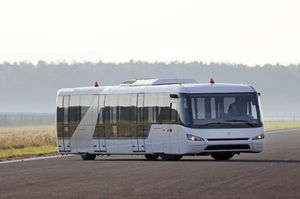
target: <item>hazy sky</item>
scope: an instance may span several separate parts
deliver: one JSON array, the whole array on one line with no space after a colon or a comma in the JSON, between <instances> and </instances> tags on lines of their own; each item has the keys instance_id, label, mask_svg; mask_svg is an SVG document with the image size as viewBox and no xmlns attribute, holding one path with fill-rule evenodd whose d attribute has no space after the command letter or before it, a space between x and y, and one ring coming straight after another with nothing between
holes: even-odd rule
<instances>
[{"instance_id":1,"label":"hazy sky","mask_svg":"<svg viewBox=\"0 0 300 199\"><path fill-rule=\"evenodd\" d=\"M207 62L216 61L242 63L252 65L256 64L275 63L287 64L300 62L300 1L284 0L198 0L194 1L184 0L180 1L170 0L116 0L96 1L88 0L83 1L69 0L2 0L0 4L0 62L7 61L22 61L26 60L35 62L39 60L54 61L63 61L81 60L96 61L100 60L121 62L130 60L163 61L181 60L190 61L197 60Z\"/></svg>"}]
</instances>

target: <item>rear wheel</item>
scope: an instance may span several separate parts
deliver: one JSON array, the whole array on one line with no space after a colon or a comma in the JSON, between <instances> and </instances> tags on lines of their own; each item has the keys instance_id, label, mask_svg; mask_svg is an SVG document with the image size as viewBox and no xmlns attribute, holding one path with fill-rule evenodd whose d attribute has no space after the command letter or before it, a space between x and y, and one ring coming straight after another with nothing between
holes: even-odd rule
<instances>
[{"instance_id":1,"label":"rear wheel","mask_svg":"<svg viewBox=\"0 0 300 199\"><path fill-rule=\"evenodd\" d=\"M224 152L220 152L222 153L215 153L209 154L216 160L227 160L231 159L234 155L234 153Z\"/></svg>"},{"instance_id":2,"label":"rear wheel","mask_svg":"<svg viewBox=\"0 0 300 199\"><path fill-rule=\"evenodd\" d=\"M81 156L83 160L93 160L97 157L96 156L95 154L83 153L82 152Z\"/></svg>"},{"instance_id":3,"label":"rear wheel","mask_svg":"<svg viewBox=\"0 0 300 199\"><path fill-rule=\"evenodd\" d=\"M145 156L147 160L154 160L158 159L159 155L157 154L146 154Z\"/></svg>"},{"instance_id":4,"label":"rear wheel","mask_svg":"<svg viewBox=\"0 0 300 199\"><path fill-rule=\"evenodd\" d=\"M168 161L176 161L181 159L182 157L182 155L175 155L171 154L173 155L169 154L161 154L160 156L163 160Z\"/></svg>"}]
</instances>

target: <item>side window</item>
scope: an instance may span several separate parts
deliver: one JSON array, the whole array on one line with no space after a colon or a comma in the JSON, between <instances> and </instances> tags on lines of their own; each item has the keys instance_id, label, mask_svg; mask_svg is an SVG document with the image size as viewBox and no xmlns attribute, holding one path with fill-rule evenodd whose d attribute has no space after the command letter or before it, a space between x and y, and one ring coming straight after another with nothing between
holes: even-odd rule
<instances>
[{"instance_id":1,"label":"side window","mask_svg":"<svg viewBox=\"0 0 300 199\"><path fill-rule=\"evenodd\" d=\"M251 110L249 114L250 115L252 115L254 119L257 119L258 118L257 113L257 106L255 102L253 101L250 102L251 106Z\"/></svg>"},{"instance_id":2,"label":"side window","mask_svg":"<svg viewBox=\"0 0 300 199\"><path fill-rule=\"evenodd\" d=\"M105 95L101 95L99 96L98 107L98 111L97 109L98 115L97 124L103 124L104 122L104 110L105 106L104 105L105 99Z\"/></svg>"},{"instance_id":3,"label":"side window","mask_svg":"<svg viewBox=\"0 0 300 199\"><path fill-rule=\"evenodd\" d=\"M81 110L81 119L83 118L90 107L91 107L92 103L92 95L82 95L81 98L80 102Z\"/></svg>"},{"instance_id":4,"label":"side window","mask_svg":"<svg viewBox=\"0 0 300 199\"><path fill-rule=\"evenodd\" d=\"M137 109L137 94L131 94L131 98L130 109L130 124L135 126L136 125L136 121L137 117L136 119Z\"/></svg>"},{"instance_id":5,"label":"side window","mask_svg":"<svg viewBox=\"0 0 300 199\"><path fill-rule=\"evenodd\" d=\"M130 120L130 113L131 99L131 95L129 94L122 94L124 95L119 95L119 101L118 106L119 110L118 121L122 124L126 124L127 126Z\"/></svg>"},{"instance_id":6,"label":"side window","mask_svg":"<svg viewBox=\"0 0 300 199\"><path fill-rule=\"evenodd\" d=\"M178 102L176 101L172 101L170 104L171 117L170 119L172 123L177 123L178 121Z\"/></svg>"},{"instance_id":7,"label":"side window","mask_svg":"<svg viewBox=\"0 0 300 199\"><path fill-rule=\"evenodd\" d=\"M170 99L169 94L157 94L158 98L157 100L158 102L158 115L157 117L158 123L162 124L166 124L170 123Z\"/></svg>"},{"instance_id":8,"label":"side window","mask_svg":"<svg viewBox=\"0 0 300 199\"><path fill-rule=\"evenodd\" d=\"M118 95L107 95L107 101L106 99L107 105L105 105L109 107L109 110L110 114L109 121L112 124L116 124L117 122L117 109Z\"/></svg>"},{"instance_id":9,"label":"side window","mask_svg":"<svg viewBox=\"0 0 300 199\"><path fill-rule=\"evenodd\" d=\"M156 123L157 117L157 94L145 94L144 103L144 122L152 124L152 123Z\"/></svg>"},{"instance_id":10,"label":"side window","mask_svg":"<svg viewBox=\"0 0 300 199\"><path fill-rule=\"evenodd\" d=\"M129 94L123 94L118 96L119 100L118 101L118 123L118 136L121 137L130 137L130 117L131 99L131 95Z\"/></svg>"},{"instance_id":11,"label":"side window","mask_svg":"<svg viewBox=\"0 0 300 199\"><path fill-rule=\"evenodd\" d=\"M117 109L118 95L114 95L112 94L110 95L106 95L105 98L104 118L105 128L105 133L107 137L116 137L118 136L117 131Z\"/></svg>"},{"instance_id":12,"label":"side window","mask_svg":"<svg viewBox=\"0 0 300 199\"><path fill-rule=\"evenodd\" d=\"M64 96L63 99L63 106L64 112L63 123L66 125L68 125L68 114L69 100L69 96Z\"/></svg>"},{"instance_id":13,"label":"side window","mask_svg":"<svg viewBox=\"0 0 300 199\"><path fill-rule=\"evenodd\" d=\"M180 121L184 124L189 125L190 123L189 107L188 102L188 98L186 96L182 96L179 98L180 104L179 108L180 112Z\"/></svg>"},{"instance_id":14,"label":"side window","mask_svg":"<svg viewBox=\"0 0 300 199\"><path fill-rule=\"evenodd\" d=\"M62 123L63 121L63 112L64 114L63 109L63 103L62 105L63 101L63 96L58 96L57 101L57 123Z\"/></svg>"},{"instance_id":15,"label":"side window","mask_svg":"<svg viewBox=\"0 0 300 199\"><path fill-rule=\"evenodd\" d=\"M73 95L75 96L70 96L69 113L69 124L72 125L78 125L80 123L81 117L80 99L80 96L78 95Z\"/></svg>"},{"instance_id":16,"label":"side window","mask_svg":"<svg viewBox=\"0 0 300 199\"><path fill-rule=\"evenodd\" d=\"M62 129L63 127L64 112L63 105L63 96L58 96L57 101L57 131L58 137L63 137Z\"/></svg>"},{"instance_id":17,"label":"side window","mask_svg":"<svg viewBox=\"0 0 300 199\"><path fill-rule=\"evenodd\" d=\"M81 118L80 98L80 96L78 95L72 95L74 96L70 96L69 111L69 133L71 137L74 133L76 129L80 122Z\"/></svg>"}]
</instances>

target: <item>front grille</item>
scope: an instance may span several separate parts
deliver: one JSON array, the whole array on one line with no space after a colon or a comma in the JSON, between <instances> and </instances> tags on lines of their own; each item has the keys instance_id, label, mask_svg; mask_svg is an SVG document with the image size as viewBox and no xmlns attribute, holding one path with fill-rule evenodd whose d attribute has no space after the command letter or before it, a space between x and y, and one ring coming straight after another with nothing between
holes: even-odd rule
<instances>
[{"instance_id":1,"label":"front grille","mask_svg":"<svg viewBox=\"0 0 300 199\"><path fill-rule=\"evenodd\" d=\"M210 145L205 148L205 150L230 150L245 149L250 149L250 146L245 144L241 144L239 145Z\"/></svg>"},{"instance_id":2,"label":"front grille","mask_svg":"<svg viewBox=\"0 0 300 199\"><path fill-rule=\"evenodd\" d=\"M249 140L249 138L212 138L210 139L206 139L209 141L236 141L245 140Z\"/></svg>"}]
</instances>

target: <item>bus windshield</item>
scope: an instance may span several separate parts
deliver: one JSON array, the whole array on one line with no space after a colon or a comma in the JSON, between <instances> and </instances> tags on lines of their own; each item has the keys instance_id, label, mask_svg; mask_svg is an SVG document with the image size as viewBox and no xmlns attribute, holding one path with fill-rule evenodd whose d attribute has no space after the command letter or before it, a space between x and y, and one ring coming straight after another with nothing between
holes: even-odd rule
<instances>
[{"instance_id":1,"label":"bus windshield","mask_svg":"<svg viewBox=\"0 0 300 199\"><path fill-rule=\"evenodd\" d=\"M257 95L256 93L235 93L233 94L195 94L187 95L183 96L181 104L181 114L182 122L188 126L196 128L241 128L241 127L245 128L258 127L262 126L259 109Z\"/></svg>"}]
</instances>

